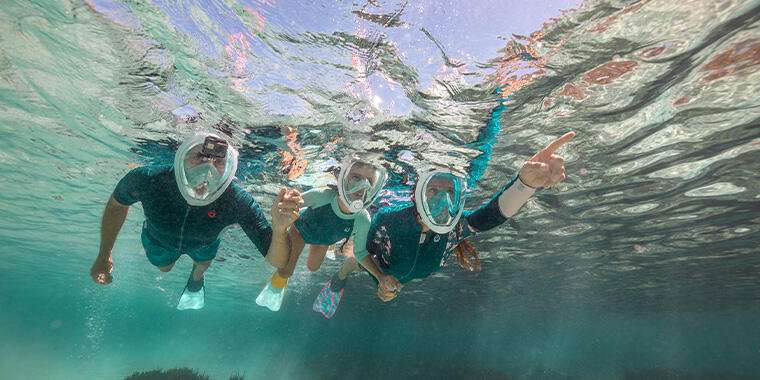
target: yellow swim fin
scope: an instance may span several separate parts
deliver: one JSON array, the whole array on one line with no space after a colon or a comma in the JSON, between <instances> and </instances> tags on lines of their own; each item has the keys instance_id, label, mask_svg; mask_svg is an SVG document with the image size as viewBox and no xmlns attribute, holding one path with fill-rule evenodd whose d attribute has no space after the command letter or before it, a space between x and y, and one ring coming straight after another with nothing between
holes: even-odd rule
<instances>
[{"instance_id":1,"label":"yellow swim fin","mask_svg":"<svg viewBox=\"0 0 760 380\"><path fill-rule=\"evenodd\" d=\"M273 311L278 311L282 304L287 288L287 283L288 279L279 276L277 271L275 271L256 299L256 303Z\"/></svg>"}]
</instances>

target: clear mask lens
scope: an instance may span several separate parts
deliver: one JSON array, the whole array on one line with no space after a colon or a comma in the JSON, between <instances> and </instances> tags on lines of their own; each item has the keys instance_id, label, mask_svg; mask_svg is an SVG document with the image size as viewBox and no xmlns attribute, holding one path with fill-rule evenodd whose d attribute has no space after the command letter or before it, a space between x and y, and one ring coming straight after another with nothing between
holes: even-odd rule
<instances>
[{"instance_id":1,"label":"clear mask lens","mask_svg":"<svg viewBox=\"0 0 760 380\"><path fill-rule=\"evenodd\" d=\"M455 206L449 193L445 191L440 191L428 200L428 206L433 217L437 220L445 221L450 217L455 217L458 211Z\"/></svg>"},{"instance_id":2,"label":"clear mask lens","mask_svg":"<svg viewBox=\"0 0 760 380\"><path fill-rule=\"evenodd\" d=\"M175 155L174 166L175 179L182 197L192 206L203 206L212 203L224 193L234 178L237 167L237 151L227 144L225 140L213 134L197 134L183 141Z\"/></svg>"},{"instance_id":3,"label":"clear mask lens","mask_svg":"<svg viewBox=\"0 0 760 380\"><path fill-rule=\"evenodd\" d=\"M355 161L345 166L346 173L341 172L339 188L342 199L350 208L353 212L357 212L366 207L372 202L385 182L386 174L384 170L372 164L361 161Z\"/></svg>"},{"instance_id":4,"label":"clear mask lens","mask_svg":"<svg viewBox=\"0 0 760 380\"><path fill-rule=\"evenodd\" d=\"M214 187L221 182L221 175L218 171L215 166L209 163L204 163L185 170L186 176L188 183L191 187L196 187L206 182L210 187Z\"/></svg>"},{"instance_id":5,"label":"clear mask lens","mask_svg":"<svg viewBox=\"0 0 760 380\"><path fill-rule=\"evenodd\" d=\"M349 194L354 194L363 190L364 190L364 193L372 187L370 181L366 179L362 179L356 181L352 183L347 184L346 188L346 192Z\"/></svg>"},{"instance_id":6,"label":"clear mask lens","mask_svg":"<svg viewBox=\"0 0 760 380\"><path fill-rule=\"evenodd\" d=\"M373 196L373 187L377 184L377 180L381 177L381 173L375 168L369 165L362 163L354 163L345 179L344 191L350 200L359 200L364 201Z\"/></svg>"},{"instance_id":7,"label":"clear mask lens","mask_svg":"<svg viewBox=\"0 0 760 380\"><path fill-rule=\"evenodd\" d=\"M463 194L464 186L461 178L447 173L439 173L432 176L427 182L425 188L427 212L433 223L441 225L447 225L456 218L462 207Z\"/></svg>"}]
</instances>

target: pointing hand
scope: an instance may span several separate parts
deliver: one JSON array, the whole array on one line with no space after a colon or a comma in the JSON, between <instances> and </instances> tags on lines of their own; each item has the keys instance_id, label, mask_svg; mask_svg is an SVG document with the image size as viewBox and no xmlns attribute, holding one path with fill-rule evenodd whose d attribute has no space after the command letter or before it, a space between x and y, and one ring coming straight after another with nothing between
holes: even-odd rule
<instances>
[{"instance_id":1,"label":"pointing hand","mask_svg":"<svg viewBox=\"0 0 760 380\"><path fill-rule=\"evenodd\" d=\"M524 163L519 175L520 180L526 185L534 188L543 187L549 188L561 182L565 177L564 158L554 154L560 147L569 141L575 136L575 132L569 132L551 143L545 148L536 153L533 157Z\"/></svg>"}]
</instances>

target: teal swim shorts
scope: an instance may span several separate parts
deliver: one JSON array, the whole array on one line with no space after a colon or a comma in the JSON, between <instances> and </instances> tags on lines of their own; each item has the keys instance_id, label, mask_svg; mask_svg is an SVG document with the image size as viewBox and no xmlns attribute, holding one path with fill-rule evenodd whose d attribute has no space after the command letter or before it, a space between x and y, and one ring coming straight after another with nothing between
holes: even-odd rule
<instances>
[{"instance_id":1,"label":"teal swim shorts","mask_svg":"<svg viewBox=\"0 0 760 380\"><path fill-rule=\"evenodd\" d=\"M148 234L145 226L143 226L141 239L148 259L154 266L161 267L169 266L178 260L183 253L188 255L197 263L212 260L216 255L221 242L221 238L217 239L213 244L195 250L183 252L165 248L159 244L152 238Z\"/></svg>"}]
</instances>

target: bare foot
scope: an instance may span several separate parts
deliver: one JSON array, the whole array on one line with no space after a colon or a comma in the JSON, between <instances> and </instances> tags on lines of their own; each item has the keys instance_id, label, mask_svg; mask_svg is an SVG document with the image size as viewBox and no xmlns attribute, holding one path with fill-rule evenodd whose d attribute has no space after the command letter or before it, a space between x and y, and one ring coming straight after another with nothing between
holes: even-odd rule
<instances>
[{"instance_id":1,"label":"bare foot","mask_svg":"<svg viewBox=\"0 0 760 380\"><path fill-rule=\"evenodd\" d=\"M339 280L343 280L351 273L356 271L357 272L361 271L360 266L359 268L358 261L353 257L348 257L344 263L339 273Z\"/></svg>"}]
</instances>

